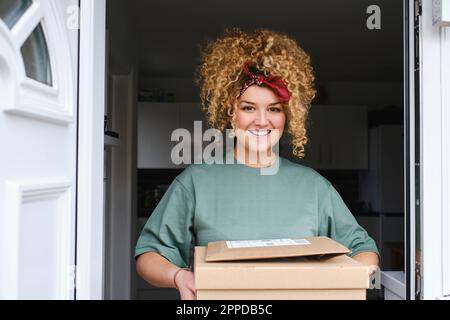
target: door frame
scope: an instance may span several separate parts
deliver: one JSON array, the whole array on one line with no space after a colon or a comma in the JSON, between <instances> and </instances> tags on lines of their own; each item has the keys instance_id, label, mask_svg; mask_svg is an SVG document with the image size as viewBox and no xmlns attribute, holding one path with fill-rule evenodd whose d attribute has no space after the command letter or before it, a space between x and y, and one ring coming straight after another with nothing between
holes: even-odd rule
<instances>
[{"instance_id":1,"label":"door frame","mask_svg":"<svg viewBox=\"0 0 450 320\"><path fill-rule=\"evenodd\" d=\"M422 271L421 298L426 299L448 299L450 292L450 270L449 249L450 205L449 201L450 193L450 94L448 89L450 85L450 28L437 26L433 24L434 1L422 1L422 6L420 44L420 67L421 71L420 88L421 101L420 106L420 143L421 147L420 158L420 186L421 216L420 226Z\"/></svg>"},{"instance_id":2,"label":"door frame","mask_svg":"<svg viewBox=\"0 0 450 320\"><path fill-rule=\"evenodd\" d=\"M416 191L415 187L416 181L416 149L417 143L415 125L416 114L415 111L417 107L416 94L417 87L415 81L415 40L414 25L415 21L414 0L406 0L403 2L404 8L404 90L404 173L404 186L405 202L404 206L405 210L404 232L405 263L404 270L405 272L404 291L403 295L406 300L414 299L415 285L415 259L412 258L416 248L415 236L416 212Z\"/></svg>"},{"instance_id":3,"label":"door frame","mask_svg":"<svg viewBox=\"0 0 450 320\"><path fill-rule=\"evenodd\" d=\"M104 166L103 162L104 146L104 132L103 128L105 103L106 19L106 0L81 0L80 7L80 40L79 63L79 114L78 147L77 221L76 270L76 299L85 300L98 300L104 298L103 286L104 270L104 231L103 188Z\"/></svg>"}]
</instances>

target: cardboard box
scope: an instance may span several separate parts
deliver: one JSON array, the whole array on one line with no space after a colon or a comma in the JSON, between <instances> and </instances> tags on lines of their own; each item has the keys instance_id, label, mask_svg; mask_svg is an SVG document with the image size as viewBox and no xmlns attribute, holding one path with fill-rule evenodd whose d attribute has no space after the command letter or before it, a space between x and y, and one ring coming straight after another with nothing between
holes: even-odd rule
<instances>
[{"instance_id":1,"label":"cardboard box","mask_svg":"<svg viewBox=\"0 0 450 320\"><path fill-rule=\"evenodd\" d=\"M220 261L235 261L294 257L336 255L350 253L349 249L335 241L327 237L313 237L297 239L282 239L262 240L240 241L220 241L208 243L205 261L209 262Z\"/></svg>"},{"instance_id":2,"label":"cardboard box","mask_svg":"<svg viewBox=\"0 0 450 320\"><path fill-rule=\"evenodd\" d=\"M233 261L207 262L207 252L206 247L196 247L194 261L195 283L198 300L239 300L243 299L250 300L303 299L326 300L330 299L337 300L351 299L356 300L362 300L366 298L366 290L369 286L369 275L366 267L344 254L333 254L329 252L325 255L311 253L307 256L295 258L237 261L238 257L244 252L241 248L224 248L223 243L219 245L223 251L234 250L235 254ZM265 252L274 252L273 248L264 250L258 247L256 251L261 255L266 256ZM212 250L212 256L216 257L217 251ZM217 248L217 243L210 248ZM252 248L246 248L247 253ZM229 258L230 252L225 255ZM331 244L327 241L322 243ZM284 250L285 246L279 247Z\"/></svg>"}]
</instances>

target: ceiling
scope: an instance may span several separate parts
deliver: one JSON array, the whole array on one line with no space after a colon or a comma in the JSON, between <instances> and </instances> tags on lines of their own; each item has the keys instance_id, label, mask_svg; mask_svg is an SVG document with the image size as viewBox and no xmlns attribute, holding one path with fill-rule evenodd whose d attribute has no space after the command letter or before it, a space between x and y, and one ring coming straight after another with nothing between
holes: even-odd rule
<instances>
[{"instance_id":1,"label":"ceiling","mask_svg":"<svg viewBox=\"0 0 450 320\"><path fill-rule=\"evenodd\" d=\"M190 0L130 0L138 30L141 76L156 77L192 77L199 60L199 46L221 35L225 27L239 27L247 31L263 27L286 33L295 38L311 57L318 81L349 81L386 82L403 81L403 9L401 0L296 0L257 0ZM369 16L366 12L367 6L377 4L381 10L381 30L369 30L366 26L366 21Z\"/></svg>"}]
</instances>

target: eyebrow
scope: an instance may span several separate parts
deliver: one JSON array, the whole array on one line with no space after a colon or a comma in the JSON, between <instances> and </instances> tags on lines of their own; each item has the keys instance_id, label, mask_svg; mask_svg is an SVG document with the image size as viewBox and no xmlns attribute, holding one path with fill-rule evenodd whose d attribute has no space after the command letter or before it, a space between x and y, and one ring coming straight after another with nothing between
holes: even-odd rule
<instances>
[{"instance_id":1,"label":"eyebrow","mask_svg":"<svg viewBox=\"0 0 450 320\"><path fill-rule=\"evenodd\" d=\"M243 100L242 102L241 100L241 103L245 103L253 105L256 105L256 103L248 101ZM283 102L279 101L278 102L270 103L269 106L278 105L276 104L280 104Z\"/></svg>"}]
</instances>

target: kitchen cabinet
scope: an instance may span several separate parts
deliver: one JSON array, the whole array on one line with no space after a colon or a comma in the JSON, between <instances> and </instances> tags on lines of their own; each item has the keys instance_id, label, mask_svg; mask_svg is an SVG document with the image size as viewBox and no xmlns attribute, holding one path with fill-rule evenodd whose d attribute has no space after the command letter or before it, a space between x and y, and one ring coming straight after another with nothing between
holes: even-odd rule
<instances>
[{"instance_id":1,"label":"kitchen cabinet","mask_svg":"<svg viewBox=\"0 0 450 320\"><path fill-rule=\"evenodd\" d=\"M172 162L171 157L171 152L173 147L179 143L176 141L171 141L171 136L173 131L179 128L186 128L191 134L191 153L193 156L194 130L194 121L203 121L203 126L202 133L206 129L203 114L200 107L200 103L178 103L156 102L140 102L138 105L138 168L165 168L170 169L187 167L185 164L177 165Z\"/></svg>"},{"instance_id":2,"label":"kitchen cabinet","mask_svg":"<svg viewBox=\"0 0 450 320\"><path fill-rule=\"evenodd\" d=\"M288 136L285 134L280 142L280 154L292 161L317 169L334 169L357 170L364 170L368 168L368 111L366 106L317 105L312 105L309 117L308 142L305 148L305 159L299 159L292 155L292 148L289 143Z\"/></svg>"}]
</instances>

